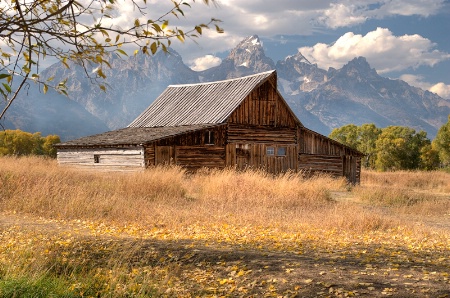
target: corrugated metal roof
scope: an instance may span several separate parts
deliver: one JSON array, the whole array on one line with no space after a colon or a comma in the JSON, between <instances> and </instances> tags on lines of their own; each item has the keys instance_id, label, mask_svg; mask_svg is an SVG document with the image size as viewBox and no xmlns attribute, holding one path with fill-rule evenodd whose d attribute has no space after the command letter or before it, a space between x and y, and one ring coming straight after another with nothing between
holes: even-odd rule
<instances>
[{"instance_id":1,"label":"corrugated metal roof","mask_svg":"<svg viewBox=\"0 0 450 298\"><path fill-rule=\"evenodd\" d=\"M55 147L60 148L85 147L110 146L124 146L145 144L155 140L173 136L214 126L216 125L199 124L201 125L194 125L171 127L155 127L151 128L143 127L130 127L95 135L85 137L61 143L55 145Z\"/></svg>"},{"instance_id":2,"label":"corrugated metal roof","mask_svg":"<svg viewBox=\"0 0 450 298\"><path fill-rule=\"evenodd\" d=\"M240 78L208 83L177 85L171 85L139 116L127 127L149 127L172 126L203 124L214 124L223 123L240 104L253 89L259 86L263 83L271 76L276 75L275 70Z\"/></svg>"}]
</instances>

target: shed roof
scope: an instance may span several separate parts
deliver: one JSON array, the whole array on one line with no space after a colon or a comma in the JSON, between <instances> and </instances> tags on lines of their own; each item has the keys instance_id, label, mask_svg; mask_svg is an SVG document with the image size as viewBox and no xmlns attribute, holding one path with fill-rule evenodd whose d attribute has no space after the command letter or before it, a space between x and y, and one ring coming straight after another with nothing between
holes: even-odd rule
<instances>
[{"instance_id":1,"label":"shed roof","mask_svg":"<svg viewBox=\"0 0 450 298\"><path fill-rule=\"evenodd\" d=\"M214 124L223 123L242 102L250 92L273 76L276 83L276 71L270 71L235 79L205 83L177 85L171 85L139 116L127 127L148 127L171 126L206 124Z\"/></svg>"},{"instance_id":2,"label":"shed roof","mask_svg":"<svg viewBox=\"0 0 450 298\"><path fill-rule=\"evenodd\" d=\"M80 138L62 143L55 144L55 147L62 148L87 147L85 148L112 146L137 146L148 143L152 141L185 133L203 129L208 127L212 127L217 125L198 124L200 125L192 125L172 127L155 127L151 128L145 127L129 127L117 130Z\"/></svg>"}]
</instances>

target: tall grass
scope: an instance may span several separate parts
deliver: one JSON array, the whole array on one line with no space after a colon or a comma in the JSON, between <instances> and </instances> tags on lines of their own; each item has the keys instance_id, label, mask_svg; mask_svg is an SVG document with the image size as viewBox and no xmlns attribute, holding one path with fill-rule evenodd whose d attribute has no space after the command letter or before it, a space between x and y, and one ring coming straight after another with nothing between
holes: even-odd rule
<instances>
[{"instance_id":1,"label":"tall grass","mask_svg":"<svg viewBox=\"0 0 450 298\"><path fill-rule=\"evenodd\" d=\"M355 249L362 249L364 255L371 244L376 244L373 258L378 258L380 244L401 246L396 252L428 244L443 256L448 239L448 231L436 233L416 228L417 216L430 215L440 218L450 215L450 174L438 172L399 172L391 173L363 172L360 186L350 187L345 180L322 175L306 178L299 173L287 173L274 176L261 171L203 170L192 175L177 167L155 167L139 173L91 172L57 166L55 160L32 157L21 158L1 157L0 162L0 212L25 214L39 217L71 222L63 227L73 226L81 230L23 229L19 226L0 226L0 297L7 297L161 297L190 297L192 292L199 296L205 295L205 289L212 288L208 294L227 293L228 268L234 272L234 277L248 270L221 265L223 260L214 255L225 252L219 249L202 261L195 256L210 244L231 243L233 248L250 246L250 255L258 249L286 250L295 254L304 251L342 251L350 253ZM254 295L271 292L266 278L258 284L268 285ZM292 265L287 257L286 269ZM80 229L90 229L86 234Z\"/></svg>"},{"instance_id":2,"label":"tall grass","mask_svg":"<svg viewBox=\"0 0 450 298\"><path fill-rule=\"evenodd\" d=\"M366 170L362 172L361 181L361 185L370 186L377 186L401 188L407 188L430 191L431 192L446 193L450 193L450 174L443 171L406 171L384 172L378 172L370 170Z\"/></svg>"},{"instance_id":3,"label":"tall grass","mask_svg":"<svg viewBox=\"0 0 450 298\"><path fill-rule=\"evenodd\" d=\"M362 177L361 182L361 186L355 188L354 192L362 201L372 205L390 207L393 212L403 214L408 214L420 216L448 216L450 213L450 174L442 171L432 171L426 172L422 171L408 171L386 172L364 171Z\"/></svg>"},{"instance_id":4,"label":"tall grass","mask_svg":"<svg viewBox=\"0 0 450 298\"><path fill-rule=\"evenodd\" d=\"M187 225L200 222L211 224L222 222L257 225L278 225L287 228L307 224L323 227L338 227L344 229L367 229L386 228L398 224L397 220L355 204L336 203L330 196L334 191L346 193L347 185L344 179L335 179L323 174L308 179L297 173L287 173L276 176L260 171L236 172L232 170L204 170L194 174L188 174L180 167L156 167L139 173L103 172L89 172L58 166L54 160L34 157L16 158L4 156L1 160L0 179L0 210L23 213L59 219L76 219L99 220L120 223L138 223L150 226L161 225L172 227ZM364 170L361 180L361 186L355 187L349 194L373 205L407 208L411 212L434 214L448 211L450 200L444 200L450 191L450 174L442 172L393 172L383 173Z\"/></svg>"},{"instance_id":5,"label":"tall grass","mask_svg":"<svg viewBox=\"0 0 450 298\"><path fill-rule=\"evenodd\" d=\"M118 222L138 222L153 225L163 222L170 225L180 225L204 221L210 222L227 220L247 224L270 224L287 220L297 222L303 218L305 213L322 208L327 208L331 205L330 190L344 190L346 185L345 180L332 178L325 175L307 179L296 173L287 173L275 176L259 171L236 172L232 170L205 170L195 174L186 174L183 169L176 167L156 167L140 173L100 172L90 172L58 167L54 160L31 158L2 158L2 167L0 171L0 210L11 211L61 219L82 219L104 220Z\"/></svg>"}]
</instances>

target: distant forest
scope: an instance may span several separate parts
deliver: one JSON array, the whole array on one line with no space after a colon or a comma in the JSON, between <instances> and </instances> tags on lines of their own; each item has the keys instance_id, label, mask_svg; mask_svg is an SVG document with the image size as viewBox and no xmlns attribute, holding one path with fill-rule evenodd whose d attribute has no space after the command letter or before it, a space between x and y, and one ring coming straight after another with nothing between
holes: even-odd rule
<instances>
[{"instance_id":1,"label":"distant forest","mask_svg":"<svg viewBox=\"0 0 450 298\"><path fill-rule=\"evenodd\" d=\"M346 125L335 129L330 133L329 137L350 147L358 150L366 155L363 159L362 166L366 168L382 171L401 170L434 170L440 168L450 168L450 115L447 123L440 128L436 137L433 141L428 139L426 132L422 131L418 132L411 128L402 126L390 126L383 128L377 128L374 123L357 126L353 124Z\"/></svg>"}]
</instances>

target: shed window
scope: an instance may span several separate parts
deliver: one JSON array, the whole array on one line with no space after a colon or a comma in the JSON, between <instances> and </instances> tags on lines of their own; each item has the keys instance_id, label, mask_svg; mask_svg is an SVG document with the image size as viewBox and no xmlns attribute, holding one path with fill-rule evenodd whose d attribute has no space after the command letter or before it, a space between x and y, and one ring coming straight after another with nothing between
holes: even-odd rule
<instances>
[{"instance_id":1,"label":"shed window","mask_svg":"<svg viewBox=\"0 0 450 298\"><path fill-rule=\"evenodd\" d=\"M273 147L266 147L266 155L274 155L275 153L275 148Z\"/></svg>"},{"instance_id":2,"label":"shed window","mask_svg":"<svg viewBox=\"0 0 450 298\"><path fill-rule=\"evenodd\" d=\"M214 132L212 131L206 131L205 134L204 143L207 145L214 145L215 140L214 136Z\"/></svg>"},{"instance_id":3,"label":"shed window","mask_svg":"<svg viewBox=\"0 0 450 298\"><path fill-rule=\"evenodd\" d=\"M286 156L286 147L278 147L277 150L277 156Z\"/></svg>"},{"instance_id":4,"label":"shed window","mask_svg":"<svg viewBox=\"0 0 450 298\"><path fill-rule=\"evenodd\" d=\"M100 161L100 155L94 155L94 163L99 163Z\"/></svg>"}]
</instances>

